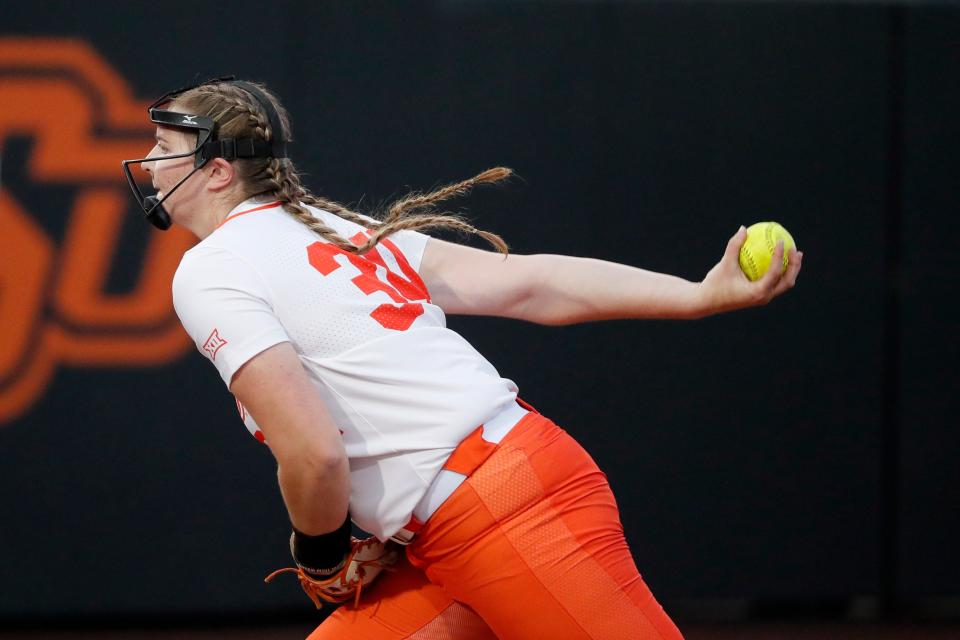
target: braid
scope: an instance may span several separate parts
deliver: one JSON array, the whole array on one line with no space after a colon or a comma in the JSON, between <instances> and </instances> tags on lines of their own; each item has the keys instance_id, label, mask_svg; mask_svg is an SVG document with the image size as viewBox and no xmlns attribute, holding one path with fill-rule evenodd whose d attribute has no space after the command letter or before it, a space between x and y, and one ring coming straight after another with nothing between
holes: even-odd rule
<instances>
[{"instance_id":1,"label":"braid","mask_svg":"<svg viewBox=\"0 0 960 640\"><path fill-rule=\"evenodd\" d=\"M283 205L284 210L315 233L342 249L349 252L356 252L356 247L323 222L321 218L315 216L301 204L306 192L301 186L288 166L283 166L281 160L276 158L269 158L266 171L275 187L272 192Z\"/></svg>"},{"instance_id":2,"label":"braid","mask_svg":"<svg viewBox=\"0 0 960 640\"><path fill-rule=\"evenodd\" d=\"M472 178L442 187L426 194L414 193L392 203L382 220L362 215L339 203L312 194L302 184L299 175L289 158L272 158L233 159L245 197L268 194L281 202L285 211L312 231L345 251L363 254L393 233L404 230L447 229L480 236L503 254L509 250L500 236L476 228L459 215L435 211L438 203L453 197L465 196L475 185L499 183L513 174L509 168L496 167L483 172ZM277 134L290 140L289 121L286 112L275 97L263 86L257 85L270 99L279 115L283 132L273 132L269 119L262 106L249 92L229 82L204 84L179 95L175 101L194 113L206 115L216 121L220 138L255 138L270 142ZM305 205L318 208L373 231L369 239L358 247L341 236L312 213Z\"/></svg>"},{"instance_id":3,"label":"braid","mask_svg":"<svg viewBox=\"0 0 960 640\"><path fill-rule=\"evenodd\" d=\"M466 234L479 235L501 253L508 254L508 246L499 235L479 229L469 223L461 216L450 213L435 213L436 204L451 197L465 195L477 184L500 182L513 174L509 168L495 167L467 180L443 187L427 194L416 194L403 198L391 205L385 218L378 220L363 216L337 203L315 196L302 187L296 174L291 171L285 173L288 180L296 186L299 202L317 207L367 228L373 227L373 232L364 244L357 246L346 242L334 232L326 233L327 227L302 207L296 206L298 213L294 216L307 226L344 250L363 255L385 238L399 231L408 230L449 229ZM285 205L285 209L293 214L291 205Z\"/></svg>"},{"instance_id":4,"label":"braid","mask_svg":"<svg viewBox=\"0 0 960 640\"><path fill-rule=\"evenodd\" d=\"M327 211L347 220L366 227L372 226L377 228L384 223L374 218L366 217L352 210L337 202L316 196L304 189L304 195L301 199L301 202Z\"/></svg>"},{"instance_id":5,"label":"braid","mask_svg":"<svg viewBox=\"0 0 960 640\"><path fill-rule=\"evenodd\" d=\"M506 243L498 235L478 229L459 216L447 213L443 214L408 215L392 222L383 224L373 232L367 242L357 248L357 253L364 254L386 237L399 231L406 230L420 230L444 228L458 231L462 233L478 235L487 241L499 251L506 254L508 250Z\"/></svg>"},{"instance_id":6,"label":"braid","mask_svg":"<svg viewBox=\"0 0 960 640\"><path fill-rule=\"evenodd\" d=\"M511 170L501 167L497 167L483 172L473 178L446 186L427 194L412 194L397 201L390 206L384 222L389 223L402 217L406 213L421 209L432 210L438 202L445 200L451 197L466 195L478 183L493 183L501 181L511 175Z\"/></svg>"},{"instance_id":7,"label":"braid","mask_svg":"<svg viewBox=\"0 0 960 640\"><path fill-rule=\"evenodd\" d=\"M248 93L229 83L220 83L209 85L203 85L193 90L202 95L207 95L218 102L219 110L209 115L218 123L221 131L230 128L238 116L246 116L255 136L268 141L272 139L272 134L267 117L257 108L249 102ZM232 111L237 113L231 118L225 117Z\"/></svg>"}]
</instances>

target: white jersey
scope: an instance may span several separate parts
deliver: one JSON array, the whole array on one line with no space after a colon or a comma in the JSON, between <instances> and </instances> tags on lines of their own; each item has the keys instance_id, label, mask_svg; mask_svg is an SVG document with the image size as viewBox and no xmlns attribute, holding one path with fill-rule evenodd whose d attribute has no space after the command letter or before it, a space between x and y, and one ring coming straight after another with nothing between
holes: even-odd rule
<instances>
[{"instance_id":1,"label":"white jersey","mask_svg":"<svg viewBox=\"0 0 960 640\"><path fill-rule=\"evenodd\" d=\"M418 270L428 236L408 230L396 233L362 257L350 254L327 242L286 213L278 203L260 203L250 200L235 208L220 227L184 255L173 281L174 305L182 323L202 354L213 362L227 386L240 367L263 350L282 342L291 342L339 428L350 463L350 515L359 526L385 541L408 522L411 512L454 448L472 431L514 401L517 389L513 382L500 377L492 365L458 334L446 328L444 311L432 303ZM327 212L311 209L325 224L356 243L365 239L366 229ZM251 433L263 440L254 420L240 405L241 416Z\"/></svg>"}]
</instances>

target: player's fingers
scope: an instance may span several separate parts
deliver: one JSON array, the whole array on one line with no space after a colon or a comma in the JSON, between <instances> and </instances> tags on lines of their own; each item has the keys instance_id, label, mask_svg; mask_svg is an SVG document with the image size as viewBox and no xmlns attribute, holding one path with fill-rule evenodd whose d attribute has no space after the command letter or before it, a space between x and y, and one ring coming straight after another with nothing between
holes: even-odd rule
<instances>
[{"instance_id":1,"label":"player's fingers","mask_svg":"<svg viewBox=\"0 0 960 640\"><path fill-rule=\"evenodd\" d=\"M758 281L761 285L763 290L772 294L781 278L784 249L783 240L778 240L775 247L768 270Z\"/></svg>"},{"instance_id":2,"label":"player's fingers","mask_svg":"<svg viewBox=\"0 0 960 640\"><path fill-rule=\"evenodd\" d=\"M802 264L802 253L791 247L788 256L789 263L785 273L778 283L774 291L774 295L778 295L787 291L795 286Z\"/></svg>"},{"instance_id":3,"label":"player's fingers","mask_svg":"<svg viewBox=\"0 0 960 640\"><path fill-rule=\"evenodd\" d=\"M746 240L747 234L746 226L741 226L735 234L729 240L725 251L724 258L736 261L738 260L740 250Z\"/></svg>"},{"instance_id":4,"label":"player's fingers","mask_svg":"<svg viewBox=\"0 0 960 640\"><path fill-rule=\"evenodd\" d=\"M789 282L790 287L796 286L795 285L802 267L802 252L798 251L794 248L791 248L789 256L789 262L786 276Z\"/></svg>"}]
</instances>

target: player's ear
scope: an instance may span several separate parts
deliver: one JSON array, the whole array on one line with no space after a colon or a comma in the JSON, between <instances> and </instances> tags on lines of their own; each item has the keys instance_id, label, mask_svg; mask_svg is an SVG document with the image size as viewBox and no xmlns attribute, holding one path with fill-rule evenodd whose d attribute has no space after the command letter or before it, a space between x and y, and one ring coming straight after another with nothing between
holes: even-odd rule
<instances>
[{"instance_id":1,"label":"player's ear","mask_svg":"<svg viewBox=\"0 0 960 640\"><path fill-rule=\"evenodd\" d=\"M219 157L211 160L205 168L208 179L207 188L213 191L220 191L232 185L236 179L237 175L234 166L228 161Z\"/></svg>"}]
</instances>

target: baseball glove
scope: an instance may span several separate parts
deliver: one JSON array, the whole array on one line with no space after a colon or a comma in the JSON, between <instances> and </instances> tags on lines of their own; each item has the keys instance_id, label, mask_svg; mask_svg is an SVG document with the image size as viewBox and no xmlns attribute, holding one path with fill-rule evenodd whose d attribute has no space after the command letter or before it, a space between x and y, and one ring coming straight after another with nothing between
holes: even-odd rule
<instances>
[{"instance_id":1,"label":"baseball glove","mask_svg":"<svg viewBox=\"0 0 960 640\"><path fill-rule=\"evenodd\" d=\"M384 544L374 537L362 540L351 538L351 550L342 569L330 576L318 577L309 573L301 566L280 569L269 574L264 581L268 583L276 576L283 573L295 573L300 581L301 587L318 609L322 607L321 600L333 604L343 603L353 598L354 606L358 605L363 587L373 582L383 570L390 570L399 558L399 551L390 543Z\"/></svg>"}]
</instances>

